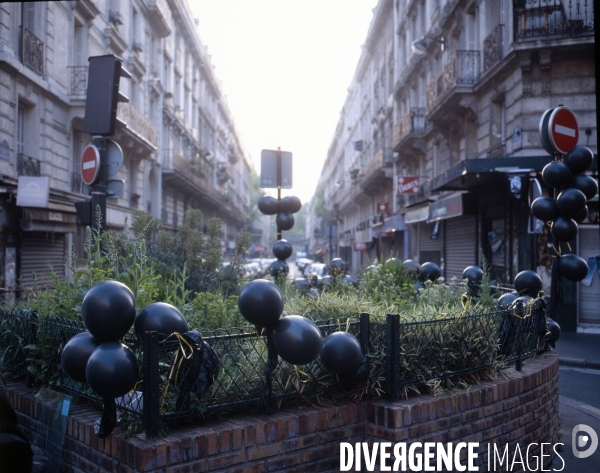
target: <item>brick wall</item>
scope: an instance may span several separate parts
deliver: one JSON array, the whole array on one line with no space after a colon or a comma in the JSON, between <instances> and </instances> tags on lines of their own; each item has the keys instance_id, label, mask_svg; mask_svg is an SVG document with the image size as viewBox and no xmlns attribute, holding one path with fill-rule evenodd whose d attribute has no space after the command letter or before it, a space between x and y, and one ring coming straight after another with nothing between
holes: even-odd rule
<instances>
[{"instance_id":1,"label":"brick wall","mask_svg":"<svg viewBox=\"0 0 600 473\"><path fill-rule=\"evenodd\" d=\"M230 418L223 422L171 430L165 438L149 439L144 435L126 439L118 428L107 439L100 439L93 433L93 422L101 416L101 411L84 406L76 406L71 409L63 453L61 472L126 473L153 471L160 473L186 473L207 471L251 473L278 471L305 473L321 471L338 471L340 442L413 442L479 442L481 452L485 451L487 443L510 444L511 453L517 443L522 446L535 442L557 443L558 439L558 356L554 353L547 353L524 363L522 372L511 370L493 382L484 382L474 385L467 391L451 396L418 396L398 402L379 400L360 403L342 403L332 407L285 409L271 415ZM17 412L24 431L31 436L42 405L35 401L34 394L22 384L9 382L4 388ZM481 471L487 471L483 463L485 458L480 455Z\"/></svg>"}]
</instances>

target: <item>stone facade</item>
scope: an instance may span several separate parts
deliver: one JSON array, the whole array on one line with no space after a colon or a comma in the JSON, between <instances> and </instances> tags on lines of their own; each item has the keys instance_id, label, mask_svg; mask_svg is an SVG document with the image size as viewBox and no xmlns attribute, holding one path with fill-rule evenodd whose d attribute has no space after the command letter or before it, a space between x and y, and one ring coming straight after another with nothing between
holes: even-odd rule
<instances>
[{"instance_id":1,"label":"stone facade","mask_svg":"<svg viewBox=\"0 0 600 473\"><path fill-rule=\"evenodd\" d=\"M129 103L119 103L117 116L128 125L111 137L123 150L123 165L113 178L124 180L124 195L108 199L106 218L108 229L120 229L134 210L141 210L162 219L164 228L175 230L189 207L202 209L206 223L213 216L224 220L222 241L223 251L232 248L237 232L249 226L249 184L251 168L205 47L200 41L192 14L186 2L163 0L83 0L54 2L7 3L0 6L0 182L1 223L0 242L3 286L12 289L33 284L31 273L35 271L40 284L46 283L47 260L59 271L73 243L81 256L84 226L78 224L73 203L84 198L81 193L81 156L91 137L83 131L89 57L110 54L120 57L132 78L120 80L120 91L129 98ZM18 204L18 179L23 176L49 179L49 201L42 209ZM41 245L50 249L47 256L34 250Z\"/></svg>"}]
</instances>

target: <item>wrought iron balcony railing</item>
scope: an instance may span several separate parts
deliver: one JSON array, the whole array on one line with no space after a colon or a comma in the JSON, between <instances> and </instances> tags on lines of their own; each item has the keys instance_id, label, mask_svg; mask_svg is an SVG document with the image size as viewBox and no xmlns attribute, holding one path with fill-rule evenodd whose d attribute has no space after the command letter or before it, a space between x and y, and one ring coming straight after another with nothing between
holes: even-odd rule
<instances>
[{"instance_id":1,"label":"wrought iron balcony railing","mask_svg":"<svg viewBox=\"0 0 600 473\"><path fill-rule=\"evenodd\" d=\"M18 176L32 176L37 177L41 176L41 171L40 160L27 156L23 154L19 154L17 161L17 170Z\"/></svg>"},{"instance_id":2,"label":"wrought iron balcony railing","mask_svg":"<svg viewBox=\"0 0 600 473\"><path fill-rule=\"evenodd\" d=\"M503 39L504 25L499 23L484 40L483 49L483 72L486 72L503 58Z\"/></svg>"},{"instance_id":3,"label":"wrought iron balcony railing","mask_svg":"<svg viewBox=\"0 0 600 473\"><path fill-rule=\"evenodd\" d=\"M434 78L428 85L427 90L427 114L457 86L472 86L479 80L480 68L480 52L473 50L462 50L453 54Z\"/></svg>"},{"instance_id":4,"label":"wrought iron balcony railing","mask_svg":"<svg viewBox=\"0 0 600 473\"><path fill-rule=\"evenodd\" d=\"M119 102L118 107L117 116L128 125L128 127L143 137L155 146L157 145L157 137L155 125L140 112L138 111L136 107L129 103Z\"/></svg>"},{"instance_id":5,"label":"wrought iron balcony railing","mask_svg":"<svg viewBox=\"0 0 600 473\"><path fill-rule=\"evenodd\" d=\"M406 137L412 133L422 133L425 128L425 109L421 107L416 108L409 108L398 121L394 126L393 135L394 147L397 147Z\"/></svg>"},{"instance_id":6,"label":"wrought iron balcony railing","mask_svg":"<svg viewBox=\"0 0 600 473\"><path fill-rule=\"evenodd\" d=\"M594 0L514 0L514 42L544 39L553 39L564 37L586 35L594 35Z\"/></svg>"},{"instance_id":7,"label":"wrought iron balcony railing","mask_svg":"<svg viewBox=\"0 0 600 473\"><path fill-rule=\"evenodd\" d=\"M39 75L44 76L44 43L25 27L21 26L20 29L20 56L22 63Z\"/></svg>"},{"instance_id":8,"label":"wrought iron balcony railing","mask_svg":"<svg viewBox=\"0 0 600 473\"><path fill-rule=\"evenodd\" d=\"M87 64L82 66L69 66L70 74L70 95L73 97L85 97L87 92L88 72L88 68Z\"/></svg>"}]
</instances>

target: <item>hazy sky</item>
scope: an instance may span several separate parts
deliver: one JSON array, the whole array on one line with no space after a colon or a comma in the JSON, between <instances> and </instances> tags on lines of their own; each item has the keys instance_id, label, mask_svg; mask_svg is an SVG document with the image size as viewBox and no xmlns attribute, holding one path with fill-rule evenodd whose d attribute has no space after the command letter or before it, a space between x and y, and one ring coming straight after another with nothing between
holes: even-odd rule
<instances>
[{"instance_id":1,"label":"hazy sky","mask_svg":"<svg viewBox=\"0 0 600 473\"><path fill-rule=\"evenodd\" d=\"M357 64L377 0L187 0L199 23L198 32L208 50L242 140L245 151L251 156L256 171L260 174L260 153L262 149L280 149L294 153L293 188L282 194L299 196L303 203L308 201L313 193Z\"/></svg>"}]
</instances>

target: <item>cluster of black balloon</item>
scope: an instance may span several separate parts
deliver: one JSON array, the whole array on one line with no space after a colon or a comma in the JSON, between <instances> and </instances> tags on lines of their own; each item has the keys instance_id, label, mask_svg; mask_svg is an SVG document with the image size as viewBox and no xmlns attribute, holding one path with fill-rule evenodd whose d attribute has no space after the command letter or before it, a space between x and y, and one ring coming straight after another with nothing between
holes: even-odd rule
<instances>
[{"instance_id":1,"label":"cluster of black balloon","mask_svg":"<svg viewBox=\"0 0 600 473\"><path fill-rule=\"evenodd\" d=\"M302 206L300 199L294 196L287 196L280 199L276 199L270 196L263 196L258 203L258 207L261 212L266 215L276 215L276 223L278 231L278 240L273 247L273 252L277 260L270 265L270 274L275 278L289 274L289 268L285 260L292 254L292 246L287 241L280 238L280 231L287 231L294 227L294 218L293 214L298 212Z\"/></svg>"},{"instance_id":2,"label":"cluster of black balloon","mask_svg":"<svg viewBox=\"0 0 600 473\"><path fill-rule=\"evenodd\" d=\"M167 335L176 331L183 332L187 331L187 324L181 313L173 306L163 303L155 303L144 308L136 318L136 304L134 295L126 285L117 281L109 280L94 285L83 298L81 309L84 325L88 331L75 335L65 345L61 354L62 367L66 374L76 381L82 383L88 383L91 389L104 399L104 411L98 434L101 439L111 433L116 423L116 407L115 398L120 398L134 389L139 377L139 369L137 359L132 350L121 341L135 322L135 331L140 335L146 331L155 330Z\"/></svg>"},{"instance_id":3,"label":"cluster of black balloon","mask_svg":"<svg viewBox=\"0 0 600 473\"><path fill-rule=\"evenodd\" d=\"M308 318L298 315L289 315L281 317L284 305L282 293L275 283L262 279L258 279L248 283L242 288L238 300L238 307L243 317L253 325L266 328L269 353L268 358L271 362L264 371L268 378L277 365L277 355L289 363L295 365L309 364L320 356L325 367L334 373L347 376L353 374L354 378L368 376L368 365L357 340L353 335L342 332L337 332L328 336L324 342L318 326Z\"/></svg>"},{"instance_id":4,"label":"cluster of black balloon","mask_svg":"<svg viewBox=\"0 0 600 473\"><path fill-rule=\"evenodd\" d=\"M549 224L554 238L560 242L569 242L577 236L578 230L578 224L584 221L588 214L587 201L593 198L598 192L598 186L595 180L590 176L583 174L591 165L593 161L593 153L589 148L582 146L576 146L565 155L563 161L555 161L546 165L541 173L544 182L558 191L560 191L556 199L544 196L534 200L531 205L531 211L534 217ZM574 254L561 254L558 260L558 269L561 275L572 281L578 282L585 278L588 272L588 266L584 259Z\"/></svg>"},{"instance_id":5,"label":"cluster of black balloon","mask_svg":"<svg viewBox=\"0 0 600 473\"><path fill-rule=\"evenodd\" d=\"M436 282L441 275L441 269L435 262L427 262L420 264L412 259L408 259L403 261L397 258L389 258L385 263L388 267L392 265L401 264L404 272L417 280L418 285L426 282L427 281ZM381 266L376 264L368 267L366 272L376 272Z\"/></svg>"}]
</instances>

